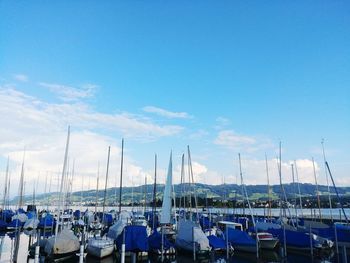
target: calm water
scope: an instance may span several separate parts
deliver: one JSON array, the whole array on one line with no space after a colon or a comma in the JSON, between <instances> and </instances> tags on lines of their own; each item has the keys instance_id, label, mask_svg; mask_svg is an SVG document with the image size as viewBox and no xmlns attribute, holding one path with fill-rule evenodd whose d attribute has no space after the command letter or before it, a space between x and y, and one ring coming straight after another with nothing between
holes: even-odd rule
<instances>
[{"instance_id":1,"label":"calm water","mask_svg":"<svg viewBox=\"0 0 350 263\"><path fill-rule=\"evenodd\" d=\"M342 255L336 256L333 253L316 258L311 258L311 255L293 253L289 252L286 260L283 261L277 252L270 252L261 252L259 260L258 262L255 255L247 253L237 252L228 259L226 259L225 255L210 255L210 257L202 259L198 259L197 262L210 262L221 263L228 262L232 263L255 262L268 263L266 262L295 262L299 263L316 262L330 262L339 263L343 262ZM28 248L31 243L35 242L36 238L24 233L17 235L13 233L6 234L2 233L0 237L0 262L34 262L34 260L28 257ZM163 262L182 263L193 262L191 255L179 255L176 257L168 258ZM85 262L92 263L102 262L105 263L115 263L120 261L115 257L110 257L100 260L87 256ZM151 263L156 262L160 262L160 258L150 258L152 259L147 259L137 262ZM78 262L78 258L68 261L74 263ZM350 256L348 256L348 262L350 262ZM40 262L44 262L44 258L42 258ZM350 255L349 249L346 254Z\"/></svg>"}]
</instances>

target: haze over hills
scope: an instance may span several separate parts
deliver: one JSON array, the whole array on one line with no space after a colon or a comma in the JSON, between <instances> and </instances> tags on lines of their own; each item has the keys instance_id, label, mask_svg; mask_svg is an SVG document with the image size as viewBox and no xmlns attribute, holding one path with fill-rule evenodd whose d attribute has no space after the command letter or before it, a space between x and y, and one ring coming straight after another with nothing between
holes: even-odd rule
<instances>
[{"instance_id":1,"label":"haze over hills","mask_svg":"<svg viewBox=\"0 0 350 263\"><path fill-rule=\"evenodd\" d=\"M211 185L197 183L191 186L187 184L182 185L178 184L173 186L177 197L180 197L183 188L188 192L195 189L198 197L205 199L205 198L217 200L237 200L235 201L243 200L242 190L242 186L235 184ZM122 203L126 204L130 204L132 200L136 203L143 203L146 195L146 199L148 203L152 201L153 195L153 185L151 184L132 187L123 187L122 198ZM72 203L80 203L81 201L85 204L94 204L96 200L96 190L87 190L74 192L68 195L68 199ZM265 201L268 199L267 190L267 185L247 185L246 189L250 200L256 200ZM316 193L316 185L310 184L300 184L300 191L303 198L315 199ZM54 193L44 194L37 195L35 199L37 204L53 204L58 198L58 192ZM119 194L119 188L112 187L114 188L108 188L106 194L107 197L106 204L115 204L118 202ZM297 184L285 184L283 186L288 198L292 199L296 197L298 191ZM281 189L280 185L271 185L271 198L275 200L281 196ZM321 198L325 199L328 198L327 186L323 185L318 186ZM338 187L337 189L340 195L350 196L350 187ZM160 203L163 195L164 185L160 184L157 187L157 199ZM98 202L102 204L104 194L104 190L98 190ZM33 203L33 195L26 195L24 200L28 203ZM11 200L11 204L17 204L19 198L17 197ZM335 193L333 187L329 187L333 196Z\"/></svg>"}]
</instances>

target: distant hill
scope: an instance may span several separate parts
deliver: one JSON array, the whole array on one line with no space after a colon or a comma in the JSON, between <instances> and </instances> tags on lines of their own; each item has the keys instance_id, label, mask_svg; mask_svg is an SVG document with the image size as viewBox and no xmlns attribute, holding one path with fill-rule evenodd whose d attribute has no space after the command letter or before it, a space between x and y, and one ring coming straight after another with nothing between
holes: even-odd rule
<instances>
[{"instance_id":1,"label":"distant hill","mask_svg":"<svg viewBox=\"0 0 350 263\"><path fill-rule=\"evenodd\" d=\"M243 200L242 191L242 186L234 184L214 185L201 184L197 183L192 186L188 184L180 185L174 185L175 192L177 197L180 197L183 188L188 193L195 190L198 197L203 199L206 198L216 200ZM130 204L132 200L136 203L143 203L146 191L146 199L149 204L153 199L153 185L141 185L143 186L129 187L123 187L122 198L122 204ZM93 205L96 199L96 190L88 190L86 191L80 191L71 193L67 198L72 203L80 203L83 199L83 203ZM247 185L246 188L249 199L254 201L266 201L268 197L267 192L267 185ZM58 193L50 193L48 194L41 194L36 197L36 204L54 204L58 198ZM312 184L300 184L300 191L303 198L315 198L316 194L316 186ZM118 203L119 195L119 188L108 188L106 194L107 198L106 203L110 205ZM283 186L289 199L294 199L297 195L297 184L285 184ZM278 184L271 186L271 195L272 199L278 199L281 195L281 188ZM350 195L350 187L339 187L338 190L339 194L344 195ZM164 185L157 185L157 199L161 200L163 195ZM326 200L327 186L320 185L319 188L320 194L324 196L320 199ZM99 204L103 202L104 190L99 190L97 195ZM28 203L32 202L32 196L26 196L24 200ZM18 200L18 196L11 201L12 204L17 204ZM332 186L331 193L335 194Z\"/></svg>"}]
</instances>

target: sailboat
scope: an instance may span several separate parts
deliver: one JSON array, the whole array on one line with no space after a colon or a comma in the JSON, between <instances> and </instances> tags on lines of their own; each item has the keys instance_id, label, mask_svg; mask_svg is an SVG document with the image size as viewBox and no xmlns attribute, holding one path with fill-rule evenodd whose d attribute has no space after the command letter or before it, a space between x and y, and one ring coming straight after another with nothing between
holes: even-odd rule
<instances>
[{"instance_id":1,"label":"sailboat","mask_svg":"<svg viewBox=\"0 0 350 263\"><path fill-rule=\"evenodd\" d=\"M76 255L76 252L78 252L80 247L79 239L74 235L73 231L63 228L65 225L61 224L62 228L60 233L58 228L62 211L61 212L61 208L63 203L62 197L63 187L65 183L66 172L67 168L68 156L69 145L70 133L70 127L68 127L68 131L65 152L62 173L60 186L60 190L58 206L58 214L57 223L55 226L55 236L48 238L44 250L48 257L52 259L63 259L72 257Z\"/></svg>"},{"instance_id":2,"label":"sailboat","mask_svg":"<svg viewBox=\"0 0 350 263\"><path fill-rule=\"evenodd\" d=\"M11 231L21 229L23 226L26 220L28 219L23 209L23 205L24 185L24 164L25 152L23 155L23 159L22 163L20 179L19 186L19 199L18 208L15 215L12 217L12 221L7 225L7 230Z\"/></svg>"},{"instance_id":3,"label":"sailboat","mask_svg":"<svg viewBox=\"0 0 350 263\"><path fill-rule=\"evenodd\" d=\"M172 173L172 152L170 156L169 164L167 173L166 184L164 189L162 207L160 221L160 231L157 230L157 228L153 228L153 232L148 238L149 247L151 252L158 254L169 255L175 253L175 249L173 244L168 240L167 236L175 234L173 230L172 219L172 204L173 196Z\"/></svg>"},{"instance_id":4,"label":"sailboat","mask_svg":"<svg viewBox=\"0 0 350 263\"><path fill-rule=\"evenodd\" d=\"M3 200L1 212L0 225L0 231L6 230L7 226L7 220L5 214L6 216L7 211L5 211L6 203L8 195L8 191L9 191L8 187L9 175L9 158L8 156L7 165L5 179L3 196Z\"/></svg>"},{"instance_id":5,"label":"sailboat","mask_svg":"<svg viewBox=\"0 0 350 263\"><path fill-rule=\"evenodd\" d=\"M175 242L175 245L177 249L196 254L204 254L208 253L211 249L208 238L204 233L201 228L198 221L199 217L196 215L197 222L190 221L194 218L191 216L191 220L180 219L178 223L178 231ZM189 178L193 180L193 174L189 147L188 145L188 150ZM196 213L198 216L196 194L195 196ZM191 196L190 201L191 203Z\"/></svg>"},{"instance_id":6,"label":"sailboat","mask_svg":"<svg viewBox=\"0 0 350 263\"><path fill-rule=\"evenodd\" d=\"M101 258L111 255L114 251L115 247L114 244L114 240L106 236L105 237L101 236L94 236L88 240L87 249L87 253L91 255L96 257ZM104 222L105 214L105 208L106 196L108 177L109 168L110 152L110 147L109 145L108 152L107 164L106 173L105 185L104 196L103 208L102 217L103 217L102 222Z\"/></svg>"}]
</instances>

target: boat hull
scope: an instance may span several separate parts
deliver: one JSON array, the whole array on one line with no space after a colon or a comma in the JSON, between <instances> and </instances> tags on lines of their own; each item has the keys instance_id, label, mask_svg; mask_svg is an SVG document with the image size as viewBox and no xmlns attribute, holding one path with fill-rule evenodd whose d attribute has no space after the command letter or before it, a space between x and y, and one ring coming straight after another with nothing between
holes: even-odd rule
<instances>
[{"instance_id":1,"label":"boat hull","mask_svg":"<svg viewBox=\"0 0 350 263\"><path fill-rule=\"evenodd\" d=\"M92 245L88 245L87 247L87 251L88 255L90 255L98 258L102 258L106 257L110 255L114 252L114 245L105 247L97 247Z\"/></svg>"},{"instance_id":2,"label":"boat hull","mask_svg":"<svg viewBox=\"0 0 350 263\"><path fill-rule=\"evenodd\" d=\"M268 249L272 250L275 249L279 241L276 239L272 239L270 240L259 240L259 244L261 249Z\"/></svg>"}]
</instances>

